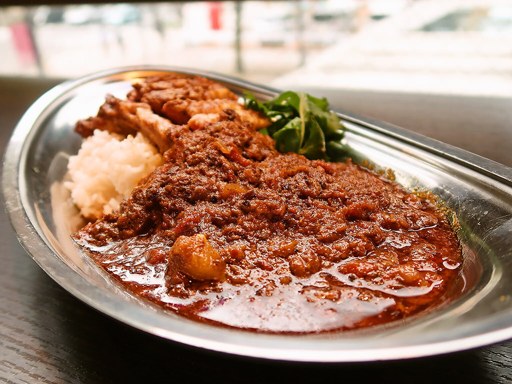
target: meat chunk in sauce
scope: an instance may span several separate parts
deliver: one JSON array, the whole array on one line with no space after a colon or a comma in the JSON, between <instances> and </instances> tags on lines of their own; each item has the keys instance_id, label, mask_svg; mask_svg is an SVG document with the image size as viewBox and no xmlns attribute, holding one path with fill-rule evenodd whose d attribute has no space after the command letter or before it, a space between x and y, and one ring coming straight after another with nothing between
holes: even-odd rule
<instances>
[{"instance_id":1,"label":"meat chunk in sauce","mask_svg":"<svg viewBox=\"0 0 512 384\"><path fill-rule=\"evenodd\" d=\"M75 235L76 241L109 273L131 291L181 315L205 322L263 332L306 333L362 328L401 319L432 307L441 301L457 275L462 259L457 238L446 218L430 199L406 191L402 187L348 161L341 163L309 160L298 154L278 154L271 138L258 132L259 123L248 123L246 111L234 105L237 97L224 87L202 78L171 75L151 78L137 84L125 102L109 98L97 116L78 124L79 131L92 121L101 129L131 131L142 130L164 151L165 163L139 184L118 211L86 226Z\"/></svg>"},{"instance_id":2,"label":"meat chunk in sauce","mask_svg":"<svg viewBox=\"0 0 512 384\"><path fill-rule=\"evenodd\" d=\"M215 280L220 281L224 280L225 274L225 263L218 251L209 243L205 235L200 234L189 236L181 236L177 238L169 252L169 274L182 273L194 280L202 281L207 280Z\"/></svg>"}]
</instances>

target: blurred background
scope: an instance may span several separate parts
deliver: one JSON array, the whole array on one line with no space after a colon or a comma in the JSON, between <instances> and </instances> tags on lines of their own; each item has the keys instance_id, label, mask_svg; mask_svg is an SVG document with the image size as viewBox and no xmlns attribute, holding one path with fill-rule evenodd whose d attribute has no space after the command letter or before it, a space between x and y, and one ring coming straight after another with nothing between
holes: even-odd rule
<instances>
[{"instance_id":1,"label":"blurred background","mask_svg":"<svg viewBox=\"0 0 512 384\"><path fill-rule=\"evenodd\" d=\"M0 77L38 80L73 78L103 69L121 66L147 64L182 66L218 72L281 88L302 89L329 98L334 107L386 120L448 142L450 138L446 132L454 124L467 124L469 132L458 145L478 153L478 135L496 135L497 144L512 144L512 0L299 0L289 1L158 2L73 5L0 6ZM504 152L494 159L512 165L509 154Z\"/></svg>"},{"instance_id":2,"label":"blurred background","mask_svg":"<svg viewBox=\"0 0 512 384\"><path fill-rule=\"evenodd\" d=\"M260 82L273 82L334 87L338 88L512 96L512 1L481 0L447 1L430 0L304 0L300 1L188 2L18 7L0 7L0 73L7 75L58 77L74 77L105 68L151 63L194 67L232 74Z\"/></svg>"}]
</instances>

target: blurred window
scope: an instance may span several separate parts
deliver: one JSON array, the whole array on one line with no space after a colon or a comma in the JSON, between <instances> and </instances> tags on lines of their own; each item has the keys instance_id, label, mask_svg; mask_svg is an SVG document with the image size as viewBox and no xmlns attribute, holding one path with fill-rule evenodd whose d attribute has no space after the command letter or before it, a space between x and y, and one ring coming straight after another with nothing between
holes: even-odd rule
<instances>
[{"instance_id":1,"label":"blurred window","mask_svg":"<svg viewBox=\"0 0 512 384\"><path fill-rule=\"evenodd\" d=\"M312 86L334 88L479 95L512 95L512 2L506 0L298 0L294 1L258 1L184 2L18 7L0 7L0 75L42 76L64 78L75 77L99 70L121 66L150 64L195 68L219 72L282 87Z\"/></svg>"},{"instance_id":2,"label":"blurred window","mask_svg":"<svg viewBox=\"0 0 512 384\"><path fill-rule=\"evenodd\" d=\"M420 31L430 32L445 31L475 31L512 33L512 5L511 6L481 7L460 9L449 13L440 18L421 27Z\"/></svg>"}]
</instances>

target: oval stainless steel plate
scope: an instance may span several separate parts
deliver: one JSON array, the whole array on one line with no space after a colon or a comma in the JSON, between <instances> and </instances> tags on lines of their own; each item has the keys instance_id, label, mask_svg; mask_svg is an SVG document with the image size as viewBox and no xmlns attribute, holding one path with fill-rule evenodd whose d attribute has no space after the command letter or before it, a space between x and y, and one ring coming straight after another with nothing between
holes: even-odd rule
<instances>
[{"instance_id":1,"label":"oval stainless steel plate","mask_svg":"<svg viewBox=\"0 0 512 384\"><path fill-rule=\"evenodd\" d=\"M22 245L39 265L59 284L79 299L110 316L144 331L179 342L221 352L271 359L298 361L341 362L402 359L459 351L512 338L512 170L484 158L390 125L341 113L347 128L346 140L355 161L369 161L376 167L393 169L398 182L409 188L426 188L439 195L456 214L461 226L459 233L465 258L463 270L450 302L430 312L406 321L359 331L298 336L258 334L198 323L164 311L122 290L75 248L68 237L73 226L72 208L59 185L65 173L68 156L77 152L81 139L72 131L76 120L94 115L108 93L124 97L132 80L164 72L178 72L202 75L223 83L237 93L247 90L264 99L276 94L276 90L212 73L168 67L141 67L119 69L100 73L62 84L51 90L34 103L21 119L13 134L4 158L3 190L9 215Z\"/></svg>"}]
</instances>

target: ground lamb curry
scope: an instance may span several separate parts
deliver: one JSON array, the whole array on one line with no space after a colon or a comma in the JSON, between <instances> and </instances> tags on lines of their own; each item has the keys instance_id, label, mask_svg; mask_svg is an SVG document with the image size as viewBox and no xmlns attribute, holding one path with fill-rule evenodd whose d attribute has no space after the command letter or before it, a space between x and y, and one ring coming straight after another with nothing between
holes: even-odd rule
<instances>
[{"instance_id":1,"label":"ground lamb curry","mask_svg":"<svg viewBox=\"0 0 512 384\"><path fill-rule=\"evenodd\" d=\"M75 240L106 271L130 291L183 316L207 323L269 333L310 333L356 329L403 319L431 307L440 301L459 272L462 259L457 238L448 221L432 201L351 162L335 163L308 159L297 154L276 152L272 138L259 132L266 122L264 118L239 106L235 95L220 85L202 78L177 75L149 78L137 85L125 101L109 96L97 116L78 123L77 130L86 137L95 129L113 130L127 134L142 130L164 154L165 162L139 184L119 210L87 225L74 235Z\"/></svg>"}]
</instances>

